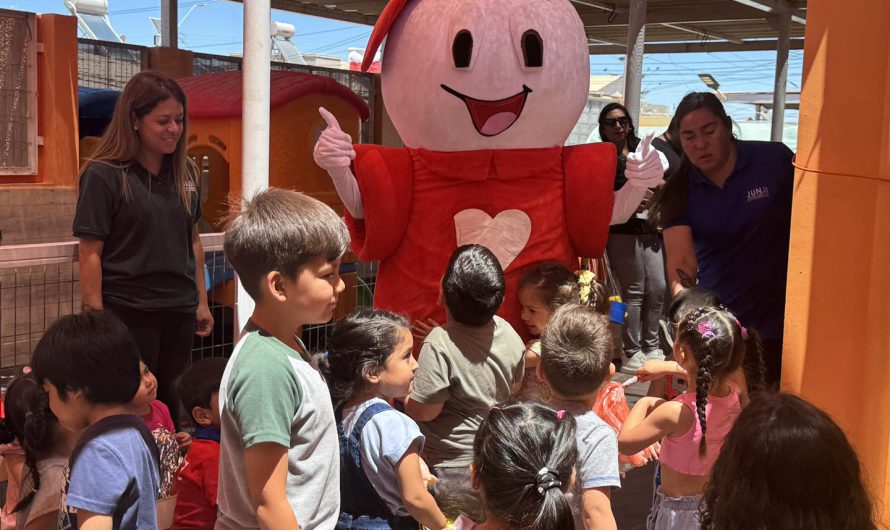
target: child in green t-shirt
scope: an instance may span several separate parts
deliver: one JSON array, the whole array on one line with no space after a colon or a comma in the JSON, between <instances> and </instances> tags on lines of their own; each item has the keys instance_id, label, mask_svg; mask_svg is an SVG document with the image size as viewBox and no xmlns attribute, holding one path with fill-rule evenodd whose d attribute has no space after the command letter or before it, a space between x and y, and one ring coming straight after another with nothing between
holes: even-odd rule
<instances>
[{"instance_id":1,"label":"child in green t-shirt","mask_svg":"<svg viewBox=\"0 0 890 530\"><path fill-rule=\"evenodd\" d=\"M297 192L271 188L248 200L226 230L224 249L244 288L257 304L227 365L219 390L221 433L217 529L292 528L334 529L339 513L339 447L334 415L328 388L306 348L297 336L302 326L330 321L344 284L339 275L339 262L350 241L344 221L331 209L319 201Z\"/></svg>"}]
</instances>

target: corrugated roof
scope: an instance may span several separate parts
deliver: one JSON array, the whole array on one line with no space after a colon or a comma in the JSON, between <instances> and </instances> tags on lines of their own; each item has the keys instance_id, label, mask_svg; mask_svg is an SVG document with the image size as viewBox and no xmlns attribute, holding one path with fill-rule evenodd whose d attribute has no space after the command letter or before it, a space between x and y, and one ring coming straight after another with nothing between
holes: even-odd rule
<instances>
[{"instance_id":1,"label":"corrugated roof","mask_svg":"<svg viewBox=\"0 0 890 530\"><path fill-rule=\"evenodd\" d=\"M806 11L806 0L648 0L646 37L647 53L698 51L741 51L774 49L778 33L773 16L785 6L793 7L792 49L802 49ZM591 53L626 53L629 0L571 0L585 25L586 31L591 43ZM373 25L387 0L271 0L271 6L277 9L364 24Z\"/></svg>"}]
</instances>

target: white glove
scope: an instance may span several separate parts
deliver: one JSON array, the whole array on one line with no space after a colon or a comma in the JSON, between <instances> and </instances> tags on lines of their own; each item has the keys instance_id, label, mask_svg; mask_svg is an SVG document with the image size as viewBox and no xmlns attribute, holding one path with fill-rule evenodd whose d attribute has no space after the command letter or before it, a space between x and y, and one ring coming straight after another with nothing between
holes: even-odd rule
<instances>
[{"instance_id":1,"label":"white glove","mask_svg":"<svg viewBox=\"0 0 890 530\"><path fill-rule=\"evenodd\" d=\"M664 184L664 175L669 167L666 157L659 151L650 146L655 133L650 131L639 144L634 152L628 155L626 163L625 176L628 180L621 189L615 192L611 225L626 223L637 210L644 199L649 189Z\"/></svg>"},{"instance_id":2,"label":"white glove","mask_svg":"<svg viewBox=\"0 0 890 530\"><path fill-rule=\"evenodd\" d=\"M336 118L324 108L320 107L319 112L327 124L327 128L321 133L313 151L315 163L329 174L340 197L351 216L356 219L363 219L363 204L359 188L350 167L352 160L356 158L351 136L342 131Z\"/></svg>"}]
</instances>

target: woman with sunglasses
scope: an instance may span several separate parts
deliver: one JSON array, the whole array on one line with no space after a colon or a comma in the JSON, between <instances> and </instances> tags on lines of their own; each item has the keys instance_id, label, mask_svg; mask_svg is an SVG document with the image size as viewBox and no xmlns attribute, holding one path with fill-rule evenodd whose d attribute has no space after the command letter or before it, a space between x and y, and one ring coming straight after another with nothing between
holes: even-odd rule
<instances>
[{"instance_id":1,"label":"woman with sunglasses","mask_svg":"<svg viewBox=\"0 0 890 530\"><path fill-rule=\"evenodd\" d=\"M623 347L622 372L632 374L647 360L665 358L660 348L659 327L666 287L662 241L657 229L648 223L646 209L647 205L645 200L634 215L625 223L611 226L607 249L612 270L620 285L622 298L627 305L627 316L623 334ZM637 135L632 119L624 106L618 103L610 103L602 109L599 119L599 131L602 141L615 144L618 154L614 190L621 189L627 181L625 174L627 155L635 150L641 141ZM658 149L668 156L673 154L664 149ZM658 146L653 140L653 146Z\"/></svg>"},{"instance_id":2,"label":"woman with sunglasses","mask_svg":"<svg viewBox=\"0 0 890 530\"><path fill-rule=\"evenodd\" d=\"M714 93L700 92L686 95L678 106L674 118L683 155L680 166L654 199L651 211L652 222L663 228L667 257L667 271L673 295L695 285L715 292L746 327L757 329L763 341L768 385L776 386L780 375L793 182L792 150L780 142L739 141L733 137L731 120Z\"/></svg>"}]
</instances>

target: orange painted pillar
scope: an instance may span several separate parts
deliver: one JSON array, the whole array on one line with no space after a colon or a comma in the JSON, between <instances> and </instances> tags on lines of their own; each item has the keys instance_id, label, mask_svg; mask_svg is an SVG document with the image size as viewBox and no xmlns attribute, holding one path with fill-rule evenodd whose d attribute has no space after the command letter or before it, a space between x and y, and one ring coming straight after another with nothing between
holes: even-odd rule
<instances>
[{"instance_id":1,"label":"orange painted pillar","mask_svg":"<svg viewBox=\"0 0 890 530\"><path fill-rule=\"evenodd\" d=\"M890 511L882 508L890 499L890 268L890 30L890 2L867 0L808 0L808 5L795 188L786 313L783 389L796 392L826 410L842 426L858 452L875 498L879 520L890 526Z\"/></svg>"},{"instance_id":2,"label":"orange painted pillar","mask_svg":"<svg viewBox=\"0 0 890 530\"><path fill-rule=\"evenodd\" d=\"M79 170L78 145L78 69L77 22L74 17L52 14L38 15L37 28L38 40L42 45L42 52L37 53L38 81L38 135L43 137L43 144L38 147L38 181L46 185L74 186Z\"/></svg>"}]
</instances>

